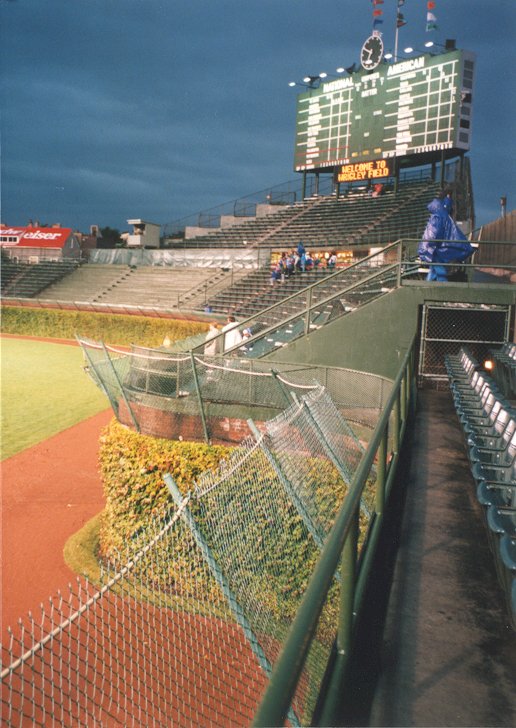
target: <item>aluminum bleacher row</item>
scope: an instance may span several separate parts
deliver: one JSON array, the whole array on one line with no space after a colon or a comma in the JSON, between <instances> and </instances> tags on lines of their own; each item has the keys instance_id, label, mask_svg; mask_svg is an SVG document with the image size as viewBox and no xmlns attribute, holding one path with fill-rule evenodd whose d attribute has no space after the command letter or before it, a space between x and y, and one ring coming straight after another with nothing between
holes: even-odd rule
<instances>
[{"instance_id":1,"label":"aluminum bleacher row","mask_svg":"<svg viewBox=\"0 0 516 728\"><path fill-rule=\"evenodd\" d=\"M60 280L76 270L79 264L77 261L43 261L36 264L18 263L3 259L1 269L1 289L2 295L24 297L28 298L33 297L52 284Z\"/></svg>"},{"instance_id":2,"label":"aluminum bleacher row","mask_svg":"<svg viewBox=\"0 0 516 728\"><path fill-rule=\"evenodd\" d=\"M483 510L489 543L493 554L499 581L504 591L513 627L516 631L516 409L504 396L490 376L479 370L478 363L468 350L462 348L458 355L446 357L446 368L456 410L465 436L466 448L476 489L477 498Z\"/></svg>"},{"instance_id":3,"label":"aluminum bleacher row","mask_svg":"<svg viewBox=\"0 0 516 728\"><path fill-rule=\"evenodd\" d=\"M152 306L168 308L176 306L180 296L209 279L213 281L222 275L220 271L204 268L189 268L149 266L139 267L91 264L85 264L71 279L51 288L46 293L51 297L57 297L63 300L75 297L76 299L118 305Z\"/></svg>"},{"instance_id":4,"label":"aluminum bleacher row","mask_svg":"<svg viewBox=\"0 0 516 728\"><path fill-rule=\"evenodd\" d=\"M325 268L314 269L303 273L297 272L286 279L283 283L278 282L271 287L270 280L270 270L268 266L264 269L260 269L251 272L230 287L226 288L207 300L211 312L224 314L229 311L240 317L248 317L279 301L280 301L325 277L331 274L332 270Z\"/></svg>"},{"instance_id":5,"label":"aluminum bleacher row","mask_svg":"<svg viewBox=\"0 0 516 728\"><path fill-rule=\"evenodd\" d=\"M350 244L383 244L399 237L415 237L420 235L428 218L427 205L439 187L434 181L427 180L401 184L397 192L389 190L374 199L364 193L354 193L337 198L333 196L323 196L311 198L287 207L278 207L278 211L261 217L248 218L229 227L208 231L202 235L179 241L167 240L167 245L186 247L240 247L244 244L251 245L264 245L286 249L295 247L301 239L310 247L324 246L335 247Z\"/></svg>"}]
</instances>

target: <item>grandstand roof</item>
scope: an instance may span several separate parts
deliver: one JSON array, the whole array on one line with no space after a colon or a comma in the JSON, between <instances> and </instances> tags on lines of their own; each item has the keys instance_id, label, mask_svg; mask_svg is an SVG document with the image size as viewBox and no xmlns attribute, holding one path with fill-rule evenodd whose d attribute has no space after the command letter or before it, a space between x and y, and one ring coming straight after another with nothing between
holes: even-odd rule
<instances>
[{"instance_id":1,"label":"grandstand roof","mask_svg":"<svg viewBox=\"0 0 516 728\"><path fill-rule=\"evenodd\" d=\"M0 226L0 247L25 247L50 248L63 249L73 232L71 228L56 228L34 227L15 228Z\"/></svg>"}]
</instances>

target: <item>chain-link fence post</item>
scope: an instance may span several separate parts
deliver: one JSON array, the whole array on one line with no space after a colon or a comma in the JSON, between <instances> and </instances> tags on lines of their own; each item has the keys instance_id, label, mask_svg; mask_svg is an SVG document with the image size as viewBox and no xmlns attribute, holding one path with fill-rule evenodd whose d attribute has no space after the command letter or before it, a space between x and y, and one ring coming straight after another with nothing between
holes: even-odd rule
<instances>
[{"instance_id":1,"label":"chain-link fence post","mask_svg":"<svg viewBox=\"0 0 516 728\"><path fill-rule=\"evenodd\" d=\"M281 380L277 371L271 368L271 374L274 380L280 389L286 401L287 405L291 406L292 402L292 398L289 391Z\"/></svg>"},{"instance_id":2,"label":"chain-link fence post","mask_svg":"<svg viewBox=\"0 0 516 728\"><path fill-rule=\"evenodd\" d=\"M341 577L339 607L339 616L337 632L336 647L337 652L335 666L332 673L320 718L318 722L321 726L335 725L335 714L338 707L342 702L342 688L347 670L349 666L354 618L354 608L356 576L358 535L359 531L358 510L354 514L349 533L343 548L340 573Z\"/></svg>"},{"instance_id":3,"label":"chain-link fence post","mask_svg":"<svg viewBox=\"0 0 516 728\"><path fill-rule=\"evenodd\" d=\"M210 441L204 409L202 395L199 383L195 361L195 357L193 351L190 351L190 357L192 372L200 413L204 436L206 443L209 445Z\"/></svg>"},{"instance_id":4,"label":"chain-link fence post","mask_svg":"<svg viewBox=\"0 0 516 728\"><path fill-rule=\"evenodd\" d=\"M278 477L285 491L295 507L319 549L322 549L324 541L324 536L316 525L295 488L285 475L279 463L265 443L265 439L252 420L248 420L247 423L252 433L256 439L262 451Z\"/></svg>"},{"instance_id":5,"label":"chain-link fence post","mask_svg":"<svg viewBox=\"0 0 516 728\"><path fill-rule=\"evenodd\" d=\"M101 345L104 352L107 360L113 372L115 378L120 389L120 392L124 401L126 405L132 421L135 428L138 433L140 432L140 428L139 423L136 418L134 414L128 399L126 395L125 390L114 365L109 355L106 347L103 341ZM118 411L118 407L114 407L115 411Z\"/></svg>"},{"instance_id":6,"label":"chain-link fence post","mask_svg":"<svg viewBox=\"0 0 516 728\"><path fill-rule=\"evenodd\" d=\"M260 665L269 678L272 672L272 667L254 633L251 626L233 593L223 573L214 558L210 548L197 526L188 508L188 496L186 503L173 478L170 474L165 474L164 481L177 507L181 509L181 517L190 531L206 562L210 571L223 592L237 621L242 628ZM294 727L300 726L299 720L291 707L288 717Z\"/></svg>"}]
</instances>

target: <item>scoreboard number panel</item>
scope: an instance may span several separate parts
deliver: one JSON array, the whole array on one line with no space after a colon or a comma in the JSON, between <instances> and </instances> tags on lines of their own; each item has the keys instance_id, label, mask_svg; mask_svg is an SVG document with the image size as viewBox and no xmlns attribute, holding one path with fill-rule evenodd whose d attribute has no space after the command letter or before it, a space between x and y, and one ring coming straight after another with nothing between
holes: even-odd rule
<instances>
[{"instance_id":1,"label":"scoreboard number panel","mask_svg":"<svg viewBox=\"0 0 516 728\"><path fill-rule=\"evenodd\" d=\"M298 96L294 170L299 171L324 168L383 158L398 157L447 149L468 150L470 146L474 65L474 54L463 50L455 50L436 56L425 54L412 59L389 64L383 63L372 71L361 70L348 77L325 83Z\"/></svg>"}]
</instances>

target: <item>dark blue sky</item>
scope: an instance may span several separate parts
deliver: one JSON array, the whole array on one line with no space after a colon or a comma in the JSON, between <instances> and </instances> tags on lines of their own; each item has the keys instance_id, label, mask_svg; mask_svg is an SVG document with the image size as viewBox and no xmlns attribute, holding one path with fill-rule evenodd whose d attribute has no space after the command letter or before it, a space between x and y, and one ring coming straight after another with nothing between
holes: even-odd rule
<instances>
[{"instance_id":1,"label":"dark blue sky","mask_svg":"<svg viewBox=\"0 0 516 728\"><path fill-rule=\"evenodd\" d=\"M372 27L371 0L197 0L0 0L2 105L1 220L8 225L22 225L31 218L88 231L90 224L127 229L126 219L139 217L162 224L292 179L296 92L287 82L358 61L360 48ZM406 0L402 10L408 23L400 32L400 49L410 44L421 49L426 39L457 38L457 46L477 53L471 159L478 225L499 217L499 196L508 195L508 209L514 209L516 196L513 168L515 156L514 41L516 26L516 0L435 0L438 32L425 33L426 0ZM383 33L386 48L394 45L394 17L396 0L385 0Z\"/></svg>"}]
</instances>

